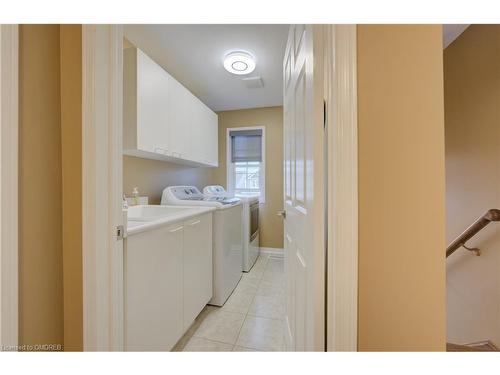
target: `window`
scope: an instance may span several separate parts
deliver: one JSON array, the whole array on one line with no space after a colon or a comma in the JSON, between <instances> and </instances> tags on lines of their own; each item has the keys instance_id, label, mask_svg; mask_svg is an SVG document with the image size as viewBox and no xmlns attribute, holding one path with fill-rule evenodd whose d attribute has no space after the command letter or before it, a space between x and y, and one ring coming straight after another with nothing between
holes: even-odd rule
<instances>
[{"instance_id":1,"label":"window","mask_svg":"<svg viewBox=\"0 0 500 375\"><path fill-rule=\"evenodd\" d=\"M260 171L260 162L234 162L235 180L234 189L235 193L256 192L258 193L260 190L260 181L259 177Z\"/></svg>"},{"instance_id":2,"label":"window","mask_svg":"<svg viewBox=\"0 0 500 375\"><path fill-rule=\"evenodd\" d=\"M265 199L265 182L264 137L264 127L249 127L247 128L234 128L228 129L227 151L227 171L228 191L233 194L242 196L249 195L258 195L262 203Z\"/></svg>"}]
</instances>

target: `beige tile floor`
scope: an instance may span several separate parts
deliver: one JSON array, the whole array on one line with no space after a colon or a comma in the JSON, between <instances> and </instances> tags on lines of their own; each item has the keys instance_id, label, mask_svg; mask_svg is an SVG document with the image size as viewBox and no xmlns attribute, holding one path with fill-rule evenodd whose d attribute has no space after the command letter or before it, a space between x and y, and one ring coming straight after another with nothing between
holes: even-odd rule
<instances>
[{"instance_id":1,"label":"beige tile floor","mask_svg":"<svg viewBox=\"0 0 500 375\"><path fill-rule=\"evenodd\" d=\"M282 351L284 347L284 329L283 322L285 301L283 259L266 255L261 255L249 273L245 273L237 287L223 307L207 306L198 317L192 326L175 347L173 351Z\"/></svg>"}]
</instances>

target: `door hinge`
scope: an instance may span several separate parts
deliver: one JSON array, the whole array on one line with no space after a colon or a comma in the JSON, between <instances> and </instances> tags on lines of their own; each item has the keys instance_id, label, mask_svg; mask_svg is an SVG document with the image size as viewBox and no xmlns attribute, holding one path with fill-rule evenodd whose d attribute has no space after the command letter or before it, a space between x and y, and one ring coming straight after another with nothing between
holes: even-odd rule
<instances>
[{"instance_id":1,"label":"door hinge","mask_svg":"<svg viewBox=\"0 0 500 375\"><path fill-rule=\"evenodd\" d=\"M124 237L124 226L122 225L118 225L116 228L116 240L122 240Z\"/></svg>"}]
</instances>

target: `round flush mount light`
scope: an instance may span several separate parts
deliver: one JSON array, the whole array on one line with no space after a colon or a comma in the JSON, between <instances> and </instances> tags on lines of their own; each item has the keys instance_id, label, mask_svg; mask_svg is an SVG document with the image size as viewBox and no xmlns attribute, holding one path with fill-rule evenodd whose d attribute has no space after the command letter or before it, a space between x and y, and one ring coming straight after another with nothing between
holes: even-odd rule
<instances>
[{"instance_id":1,"label":"round flush mount light","mask_svg":"<svg viewBox=\"0 0 500 375\"><path fill-rule=\"evenodd\" d=\"M230 53L225 57L224 62L224 68L229 72L233 74L240 75L244 75L253 72L256 66L255 60L252 55L246 52L239 51Z\"/></svg>"}]
</instances>

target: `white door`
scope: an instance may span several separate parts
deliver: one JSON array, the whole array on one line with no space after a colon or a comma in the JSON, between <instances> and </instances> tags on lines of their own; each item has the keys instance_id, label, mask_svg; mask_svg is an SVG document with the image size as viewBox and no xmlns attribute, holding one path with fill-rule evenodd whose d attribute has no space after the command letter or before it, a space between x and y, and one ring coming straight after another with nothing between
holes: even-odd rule
<instances>
[{"instance_id":1,"label":"white door","mask_svg":"<svg viewBox=\"0 0 500 375\"><path fill-rule=\"evenodd\" d=\"M285 213L284 233L286 289L285 336L287 350L292 351L321 350L321 332L317 329L321 315L319 307L323 302L319 301L317 295L321 293L315 280L320 279L322 271L318 267L318 253L315 258L315 226L322 223L314 220L314 205L319 202L314 200L314 181L319 178L317 154L314 149L320 147L321 139L314 139L317 133L313 99L314 89L313 70L318 68L319 61L313 66L313 26L293 25L290 29L283 65L284 75L284 206Z\"/></svg>"}]
</instances>

